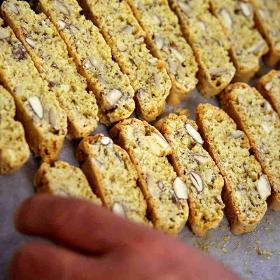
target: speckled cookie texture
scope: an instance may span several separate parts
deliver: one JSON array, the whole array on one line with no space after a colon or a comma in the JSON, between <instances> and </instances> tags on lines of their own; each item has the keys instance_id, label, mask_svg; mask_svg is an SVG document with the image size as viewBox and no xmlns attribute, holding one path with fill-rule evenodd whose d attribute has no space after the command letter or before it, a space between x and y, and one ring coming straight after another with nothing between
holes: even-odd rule
<instances>
[{"instance_id":1,"label":"speckled cookie texture","mask_svg":"<svg viewBox=\"0 0 280 280\"><path fill-rule=\"evenodd\" d=\"M7 174L12 173L16 171L26 162L30 155L29 148L26 142L23 128L22 124L14 119L16 112L15 104L13 98L9 92L0 84L0 174Z\"/></svg>"},{"instance_id":2,"label":"speckled cookie texture","mask_svg":"<svg viewBox=\"0 0 280 280\"><path fill-rule=\"evenodd\" d=\"M267 44L255 26L253 9L252 5L249 1L239 0L210 0L213 13L216 15L223 27L226 34L230 41L230 54L236 68L236 72L235 81L247 81L259 71L260 67L260 59L264 54L268 52L268 46Z\"/></svg>"},{"instance_id":3,"label":"speckled cookie texture","mask_svg":"<svg viewBox=\"0 0 280 280\"><path fill-rule=\"evenodd\" d=\"M87 85L83 77L78 74L76 67L72 60L69 58L67 48L65 44L50 21L43 13L37 14L30 8L29 3L22 1L11 0L3 2L1 8L2 14L28 52L41 75L48 83L49 87L54 91L61 106L68 118L68 132L72 138L80 138L87 135L97 127L97 116L98 110L95 98L93 94L89 94L86 90ZM13 13L15 8L18 13Z\"/></svg>"},{"instance_id":4,"label":"speckled cookie texture","mask_svg":"<svg viewBox=\"0 0 280 280\"><path fill-rule=\"evenodd\" d=\"M198 78L199 82L198 86L202 94L207 97L219 94L232 80L235 75L236 70L230 59L229 51L230 49L230 44L219 21L210 11L210 5L209 1L195 0L169 0L170 4L173 10L175 11L179 18L183 33L193 50L199 66Z\"/></svg>"},{"instance_id":5,"label":"speckled cookie texture","mask_svg":"<svg viewBox=\"0 0 280 280\"><path fill-rule=\"evenodd\" d=\"M235 234L239 234L251 231L255 229L257 225L263 217L267 209L267 205L266 200L271 191L267 176L263 174L261 166L253 155L250 154L250 146L249 141L245 133L237 128L236 123L221 109L209 104L200 104L197 109L198 125L205 139L207 148L218 166L225 180L225 185L223 195L223 200L226 206L225 210L230 223L231 231Z\"/></svg>"},{"instance_id":6,"label":"speckled cookie texture","mask_svg":"<svg viewBox=\"0 0 280 280\"><path fill-rule=\"evenodd\" d=\"M267 176L272 187L272 194L269 201L272 208L276 210L280 211L280 141L280 119L277 113L273 109L269 102L255 89L244 83L236 83L227 88L227 89L222 97L222 105L244 131L249 139L256 157L259 161L264 171Z\"/></svg>"},{"instance_id":7,"label":"speckled cookie texture","mask_svg":"<svg viewBox=\"0 0 280 280\"><path fill-rule=\"evenodd\" d=\"M171 155L171 160L174 167L177 172L184 181L188 188L189 194L188 202L190 212L188 222L192 230L196 235L203 236L209 229L217 227L223 218L223 211L224 205L221 198L221 194L224 182L219 170L215 163L207 151L202 146L204 142L197 129L196 123L183 115L171 114L157 122L156 126L167 140L173 151Z\"/></svg>"},{"instance_id":8,"label":"speckled cookie texture","mask_svg":"<svg viewBox=\"0 0 280 280\"><path fill-rule=\"evenodd\" d=\"M25 129L26 139L34 153L39 156L45 161L52 161L57 158L63 143L67 130L67 119L63 110L61 109L54 93L48 89L47 84L41 77L24 47L16 37L10 28L0 26L0 80L13 96L16 104L17 112L17 117L22 123ZM14 10L15 14L18 11Z\"/></svg>"},{"instance_id":9,"label":"speckled cookie texture","mask_svg":"<svg viewBox=\"0 0 280 280\"><path fill-rule=\"evenodd\" d=\"M63 161L56 161L54 164L43 163L36 174L34 180L34 185L37 193L47 193L57 195L74 197L91 201L101 206L101 200L93 193L87 180L81 169Z\"/></svg>"},{"instance_id":10,"label":"speckled cookie texture","mask_svg":"<svg viewBox=\"0 0 280 280\"><path fill-rule=\"evenodd\" d=\"M141 27L134 15L131 9L126 1L112 0L106 0L90 1L84 0L82 1L89 11L92 19L100 29L110 47L111 47L114 58L119 64L123 72L127 74L136 93L135 98L136 106L140 117L148 121L152 121L164 111L166 100L170 92L171 87L171 83L163 62L152 55L145 42L146 38L146 33Z\"/></svg>"},{"instance_id":11,"label":"speckled cookie texture","mask_svg":"<svg viewBox=\"0 0 280 280\"><path fill-rule=\"evenodd\" d=\"M137 170L139 178L139 183L146 199L151 220L157 229L161 229L172 234L177 234L184 226L188 218L189 213L187 200L188 196L187 188L182 179L178 177L174 169L168 160L172 150L170 146L158 130L144 121L133 118L122 121L114 126L110 132L113 137L128 153Z\"/></svg>"},{"instance_id":12,"label":"speckled cookie texture","mask_svg":"<svg viewBox=\"0 0 280 280\"><path fill-rule=\"evenodd\" d=\"M280 117L280 71L275 70L271 70L270 72L265 75L259 80L257 84L257 88L262 94L270 103L276 111Z\"/></svg>"},{"instance_id":13,"label":"speckled cookie texture","mask_svg":"<svg viewBox=\"0 0 280 280\"><path fill-rule=\"evenodd\" d=\"M126 118L130 116L134 110L135 104L133 99L134 95L134 91L127 76L122 72L118 64L112 58L112 53L110 48L104 39L98 28L89 20L83 15L83 11L76 0L68 0L64 1L56 0L39 0L41 9L49 18L56 27L62 37L67 45L69 51L78 66L81 73L87 80L89 87L96 96L100 111L100 121L109 125L113 123Z\"/></svg>"},{"instance_id":14,"label":"speckled cookie texture","mask_svg":"<svg viewBox=\"0 0 280 280\"><path fill-rule=\"evenodd\" d=\"M271 67L274 67L280 60L280 2L276 0L250 0L254 8L256 25L266 40L269 46L269 52L265 59L266 64Z\"/></svg>"},{"instance_id":15,"label":"speckled cookie texture","mask_svg":"<svg viewBox=\"0 0 280 280\"><path fill-rule=\"evenodd\" d=\"M88 179L92 187L101 199L104 205L117 214L130 219L136 222L147 223L146 212L147 206L146 202L137 182L138 176L136 170L129 157L126 151L117 145L108 137L98 133L97 135L84 138L80 143L77 152L77 159L81 162L82 168Z\"/></svg>"},{"instance_id":16,"label":"speckled cookie texture","mask_svg":"<svg viewBox=\"0 0 280 280\"><path fill-rule=\"evenodd\" d=\"M197 83L196 75L198 68L192 49L186 41L182 33L177 16L174 13L170 8L167 0L161 0L157 1L151 0L126 0L129 4L140 24L146 33L148 46L151 51L155 56L164 61L172 82L172 86L171 93L168 98L169 103L177 104L187 96L187 94L195 88Z\"/></svg>"}]
</instances>

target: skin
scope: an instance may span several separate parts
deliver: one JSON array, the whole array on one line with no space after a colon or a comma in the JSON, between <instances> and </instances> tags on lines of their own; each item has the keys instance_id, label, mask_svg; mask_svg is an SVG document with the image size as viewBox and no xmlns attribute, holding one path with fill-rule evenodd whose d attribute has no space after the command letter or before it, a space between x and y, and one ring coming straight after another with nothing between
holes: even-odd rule
<instances>
[{"instance_id":1,"label":"skin","mask_svg":"<svg viewBox=\"0 0 280 280\"><path fill-rule=\"evenodd\" d=\"M84 280L90 279L117 280L163 280L210 279L236 280L240 279L221 264L182 242L161 232L142 225L131 222L112 213L105 208L94 205L93 203L72 198L66 198L47 195L37 195L26 200L19 208L15 219L15 223L18 230L25 234L36 236L46 239L48 241L33 241L23 246L15 253L10 266L10 279L31 280L75 279Z\"/></svg>"}]
</instances>

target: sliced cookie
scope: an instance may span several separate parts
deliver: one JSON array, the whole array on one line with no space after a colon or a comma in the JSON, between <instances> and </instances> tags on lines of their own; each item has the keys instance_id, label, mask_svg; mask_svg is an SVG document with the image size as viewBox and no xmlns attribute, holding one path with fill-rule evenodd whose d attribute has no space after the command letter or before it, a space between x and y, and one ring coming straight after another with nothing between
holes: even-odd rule
<instances>
[{"instance_id":1,"label":"sliced cookie","mask_svg":"<svg viewBox=\"0 0 280 280\"><path fill-rule=\"evenodd\" d=\"M9 91L13 95L17 109L17 117L22 123L25 129L26 139L34 153L39 156L45 161L51 161L56 159L62 146L67 130L67 119L63 110L61 109L54 93L48 89L47 84L41 77L24 47L15 36L10 27L5 28L0 26L0 47L1 51L0 60L0 80ZM18 13L16 8L13 13Z\"/></svg>"},{"instance_id":2,"label":"sliced cookie","mask_svg":"<svg viewBox=\"0 0 280 280\"><path fill-rule=\"evenodd\" d=\"M13 98L10 94L4 87L0 85L0 174L8 174L14 172L22 166L26 162L30 155L29 148L26 142L25 137L24 131L21 123L14 120L16 112L15 104Z\"/></svg>"},{"instance_id":3,"label":"sliced cookie","mask_svg":"<svg viewBox=\"0 0 280 280\"><path fill-rule=\"evenodd\" d=\"M93 1L83 0L84 5L89 12L89 15L97 26L99 27L107 42L111 47L113 56L120 66L123 72L127 74L136 93L135 98L137 110L141 117L148 121L152 121L163 112L166 103L166 99L170 92L171 86L171 82L163 63L152 55L148 49L145 42L146 38L146 34L134 16L131 9L126 1L113 0Z\"/></svg>"},{"instance_id":4,"label":"sliced cookie","mask_svg":"<svg viewBox=\"0 0 280 280\"><path fill-rule=\"evenodd\" d=\"M231 230L234 234L240 234L254 230L264 215L267 209L266 199L270 194L271 189L266 175L263 174L261 166L252 154L250 154L250 146L249 141L244 132L238 130L234 121L221 109L209 104L200 104L197 109L198 125L204 137L206 144L208 150L218 166L225 180L225 185L223 193L223 200L226 206L225 210L230 224Z\"/></svg>"},{"instance_id":5,"label":"sliced cookie","mask_svg":"<svg viewBox=\"0 0 280 280\"><path fill-rule=\"evenodd\" d=\"M272 189L272 194L270 198L270 206L274 209L280 211L280 131L280 119L277 113L273 109L268 101L255 89L244 83L237 83L228 87L221 99L223 107L236 122L246 134L249 139L254 152L270 182Z\"/></svg>"},{"instance_id":6,"label":"sliced cookie","mask_svg":"<svg viewBox=\"0 0 280 280\"><path fill-rule=\"evenodd\" d=\"M125 150L114 144L110 138L100 134L87 137L80 142L77 152L77 158L82 164L82 168L88 179L92 187L101 199L104 205L117 214L128 218L134 221L145 223L147 222L146 213L147 206L143 195L137 183L138 176L134 166Z\"/></svg>"},{"instance_id":7,"label":"sliced cookie","mask_svg":"<svg viewBox=\"0 0 280 280\"><path fill-rule=\"evenodd\" d=\"M156 126L167 140L173 151L171 155L171 160L176 171L184 181L188 188L189 192L189 197L188 199L190 211L188 222L196 235L203 236L209 229L217 227L223 218L223 211L224 205L221 198L221 194L224 182L219 170L214 161L202 145L204 141L197 130L197 126L195 122L189 119L184 115L169 114L166 118L159 120Z\"/></svg>"},{"instance_id":8,"label":"sliced cookie","mask_svg":"<svg viewBox=\"0 0 280 280\"><path fill-rule=\"evenodd\" d=\"M80 168L73 166L66 162L62 161L57 161L52 164L44 163L41 165L34 179L34 183L36 192L41 193L48 193L56 195L67 196L75 197L89 200L101 206L101 200L93 193L87 180Z\"/></svg>"},{"instance_id":9,"label":"sliced cookie","mask_svg":"<svg viewBox=\"0 0 280 280\"><path fill-rule=\"evenodd\" d=\"M148 209L153 225L157 228L176 235L184 226L188 217L188 205L187 201L188 195L187 188L182 179L178 177L167 157L171 155L171 148L164 138L157 129L146 122L133 118L120 122L112 128L111 133L113 137L128 153L137 170L139 178L139 183L141 187L148 205Z\"/></svg>"}]
</instances>

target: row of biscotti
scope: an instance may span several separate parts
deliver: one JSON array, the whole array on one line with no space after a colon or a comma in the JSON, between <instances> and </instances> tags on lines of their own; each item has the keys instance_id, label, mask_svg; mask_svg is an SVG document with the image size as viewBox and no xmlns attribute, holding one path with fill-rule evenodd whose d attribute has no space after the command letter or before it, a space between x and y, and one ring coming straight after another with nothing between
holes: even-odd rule
<instances>
[{"instance_id":1,"label":"row of biscotti","mask_svg":"<svg viewBox=\"0 0 280 280\"><path fill-rule=\"evenodd\" d=\"M196 234L202 235L209 229L217 226L222 218L224 205L221 199L221 193L224 182L219 172L224 176L225 184L223 195L223 200L226 206L226 213L230 222L232 231L237 234L253 230L263 217L267 209L266 200L270 195L270 204L274 209L279 210L279 174L277 167L279 164L280 120L267 101L255 90L244 84L238 83L229 87L221 98L225 108L236 121L238 125L222 110L209 104L201 104L198 108L198 124L207 145L205 145L216 162L217 166L202 145L204 141L197 130L196 124L185 116L179 116L172 114L158 122L157 126L162 133L146 123L136 119L131 119L120 122L111 130L111 134L118 144L126 150L133 163L122 149L114 144L110 138L99 135L94 137L87 138L81 142L77 154L78 160L82 162L83 169L95 191L101 198L105 205L117 212L139 221L146 221L145 214L146 205L143 199L142 192L146 201L149 216L156 227L172 233L178 233L187 220ZM138 191L138 195L132 195L132 190L138 187L136 181L138 177L142 193ZM264 124L273 128L273 132L261 128ZM136 214L136 209L141 209L141 219ZM259 141L265 141L265 147L261 143L261 150ZM252 111L247 110L249 103ZM255 152L253 156L251 146ZM134 163L137 173L133 167Z\"/></svg>"}]
</instances>

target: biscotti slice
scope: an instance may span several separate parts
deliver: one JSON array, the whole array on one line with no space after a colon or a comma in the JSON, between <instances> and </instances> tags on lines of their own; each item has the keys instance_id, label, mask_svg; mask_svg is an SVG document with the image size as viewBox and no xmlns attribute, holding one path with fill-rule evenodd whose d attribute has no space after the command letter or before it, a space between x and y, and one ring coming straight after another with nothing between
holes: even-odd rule
<instances>
[{"instance_id":1,"label":"biscotti slice","mask_svg":"<svg viewBox=\"0 0 280 280\"><path fill-rule=\"evenodd\" d=\"M254 230L264 215L267 209L266 198L270 195L271 189L266 175L263 174L261 166L252 154L250 154L250 146L249 141L244 132L238 130L234 121L221 109L209 104L200 104L197 109L198 125L205 139L207 148L218 166L225 180L225 185L223 193L223 200L226 206L225 210L230 224L231 230L234 234L240 234Z\"/></svg>"},{"instance_id":2,"label":"biscotti slice","mask_svg":"<svg viewBox=\"0 0 280 280\"><path fill-rule=\"evenodd\" d=\"M235 81L247 81L259 71L260 67L260 59L264 54L268 52L268 46L255 26L253 9L250 2L241 0L211 0L212 10L219 20L223 27L226 34L230 41L230 51L231 57L236 69Z\"/></svg>"},{"instance_id":3,"label":"biscotti slice","mask_svg":"<svg viewBox=\"0 0 280 280\"><path fill-rule=\"evenodd\" d=\"M223 211L224 205L221 198L221 194L224 183L223 179L218 168L213 160L206 150L202 147L203 140L197 130L197 126L195 122L189 119L184 115L179 115L171 114L165 118L158 121L156 125L171 147L173 151L171 158L173 165L177 173L183 179L189 190L189 196L188 200L190 213L188 221L194 233L202 237L209 229L217 227L223 218Z\"/></svg>"},{"instance_id":4,"label":"biscotti slice","mask_svg":"<svg viewBox=\"0 0 280 280\"><path fill-rule=\"evenodd\" d=\"M256 157L259 161L264 171L267 176L272 187L272 195L269 200L271 208L280 211L280 131L280 119L277 113L273 110L271 106L256 89L242 83L237 83L228 87L221 99L223 107L232 117L247 135L249 139Z\"/></svg>"},{"instance_id":5,"label":"biscotti slice","mask_svg":"<svg viewBox=\"0 0 280 280\"><path fill-rule=\"evenodd\" d=\"M275 70L271 70L270 72L262 77L257 84L257 88L262 94L265 98L269 100L273 107L277 112L280 117L280 71Z\"/></svg>"},{"instance_id":6,"label":"biscotti slice","mask_svg":"<svg viewBox=\"0 0 280 280\"><path fill-rule=\"evenodd\" d=\"M135 104L133 99L134 95L134 91L127 76L122 73L119 66L112 58L111 50L98 29L91 21L86 19L81 8L76 0L68 0L64 1L56 0L39 0L41 9L50 19L57 29L67 45L69 52L74 58L83 76L87 79L90 89L95 93L101 114L101 122L108 124L113 123L126 118L130 116L134 110Z\"/></svg>"},{"instance_id":7,"label":"biscotti slice","mask_svg":"<svg viewBox=\"0 0 280 280\"><path fill-rule=\"evenodd\" d=\"M0 26L0 80L14 97L17 109L17 117L22 123L25 129L26 138L32 150L45 161L51 161L57 158L63 143L67 130L67 119L65 114L59 105L54 93L49 90L46 83L41 77L22 44L18 40L13 33L9 26L5 28Z\"/></svg>"},{"instance_id":8,"label":"biscotti slice","mask_svg":"<svg viewBox=\"0 0 280 280\"><path fill-rule=\"evenodd\" d=\"M0 174L8 174L14 172L22 166L26 162L30 155L29 148L26 142L23 128L20 122L14 120L16 112L14 101L11 95L4 87L0 85Z\"/></svg>"},{"instance_id":9,"label":"biscotti slice","mask_svg":"<svg viewBox=\"0 0 280 280\"><path fill-rule=\"evenodd\" d=\"M180 21L183 33L193 50L197 61L199 65L198 80L199 78L199 89L204 96L208 97L216 95L222 91L232 80L235 74L235 68L230 60L229 52L230 46L229 42L217 18L212 15L208 9L201 7L194 13L188 11L186 7L190 8L196 5L192 4L197 0L192 0L188 1L186 0L178 2L174 0L170 0L171 6L178 16ZM205 5L210 1L206 1Z\"/></svg>"},{"instance_id":10,"label":"biscotti slice","mask_svg":"<svg viewBox=\"0 0 280 280\"><path fill-rule=\"evenodd\" d=\"M170 92L171 86L171 82L163 63L152 55L145 44L146 34L143 30L134 16L129 6L125 1L113 0L103 0L93 1L83 0L84 6L89 12L91 18L100 29L111 48L114 58L119 64L123 72L127 74L136 93L135 98L137 110L141 117L148 121L152 121L164 111L166 99Z\"/></svg>"},{"instance_id":11,"label":"biscotti slice","mask_svg":"<svg viewBox=\"0 0 280 280\"><path fill-rule=\"evenodd\" d=\"M97 127L97 116L98 110L94 95L87 93L86 89L87 85L84 79L78 73L75 65L68 55L67 47L50 21L44 14L37 14L32 10L27 2L23 1L10 0L2 3L1 10L8 24L9 24L28 52L41 75L48 83L49 87L55 92L58 100L62 108L65 112L68 118L68 123L69 127L68 132L72 138L80 138L87 135ZM14 12L15 8L17 12Z\"/></svg>"},{"instance_id":12,"label":"biscotti slice","mask_svg":"<svg viewBox=\"0 0 280 280\"><path fill-rule=\"evenodd\" d=\"M280 2L277 0L251 0L254 8L256 25L264 37L267 42L269 46L269 51L266 57L265 56L265 61L268 66L273 67L280 61Z\"/></svg>"},{"instance_id":13,"label":"biscotti slice","mask_svg":"<svg viewBox=\"0 0 280 280\"><path fill-rule=\"evenodd\" d=\"M97 135L86 137L80 143L77 152L77 159L82 162L82 168L94 190L102 200L103 204L114 212L137 222L147 223L146 214L147 205L141 190L137 184L137 173L126 151L114 144L110 138L100 134Z\"/></svg>"},{"instance_id":14,"label":"biscotti slice","mask_svg":"<svg viewBox=\"0 0 280 280\"><path fill-rule=\"evenodd\" d=\"M171 148L158 130L144 121L133 118L120 122L112 128L111 133L115 139L128 153L137 170L139 178L139 183L146 200L150 217L155 227L176 235L184 226L188 217L188 205L187 201L188 195L187 188L182 179L178 177L167 157L171 155Z\"/></svg>"},{"instance_id":15,"label":"biscotti slice","mask_svg":"<svg viewBox=\"0 0 280 280\"><path fill-rule=\"evenodd\" d=\"M129 4L140 24L146 33L147 42L151 51L155 56L164 61L172 82L171 92L168 98L169 102L174 104L178 103L185 98L187 94L195 88L197 83L196 75L198 68L193 52L191 48L186 41L181 31L177 16L173 12L170 8L167 0L161 0L157 1L149 0L126 0Z\"/></svg>"},{"instance_id":16,"label":"biscotti slice","mask_svg":"<svg viewBox=\"0 0 280 280\"><path fill-rule=\"evenodd\" d=\"M69 196L89 200L97 204L101 205L100 199L93 193L87 180L80 168L73 166L66 162L62 161L57 161L52 164L44 163L41 165L35 176L34 181L35 188L38 193L48 193L56 195Z\"/></svg>"}]
</instances>

